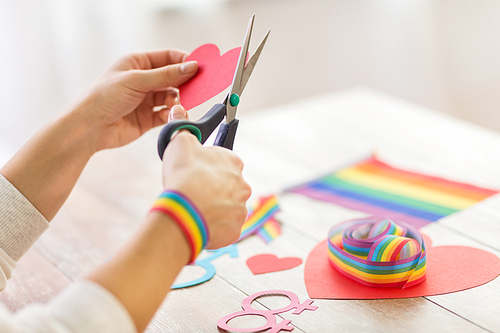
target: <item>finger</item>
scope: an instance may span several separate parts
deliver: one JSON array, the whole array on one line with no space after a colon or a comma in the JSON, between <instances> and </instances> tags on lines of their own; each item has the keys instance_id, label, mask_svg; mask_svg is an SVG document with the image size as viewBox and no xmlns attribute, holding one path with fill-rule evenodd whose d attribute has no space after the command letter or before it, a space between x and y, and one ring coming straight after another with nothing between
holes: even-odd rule
<instances>
[{"instance_id":1,"label":"finger","mask_svg":"<svg viewBox=\"0 0 500 333\"><path fill-rule=\"evenodd\" d=\"M242 159L235 153L231 151L233 153L231 157L231 159L235 167L236 167L241 173L244 167L244 164Z\"/></svg>"},{"instance_id":2,"label":"finger","mask_svg":"<svg viewBox=\"0 0 500 333\"><path fill-rule=\"evenodd\" d=\"M186 110L180 105L177 105L173 106L169 113L168 123L169 122L175 120L187 120L188 118Z\"/></svg>"},{"instance_id":3,"label":"finger","mask_svg":"<svg viewBox=\"0 0 500 333\"><path fill-rule=\"evenodd\" d=\"M213 146L208 148L216 149L218 150L220 154L224 154L220 156L225 156L226 161L228 162L227 165L232 165L237 170L241 173L244 167L244 164L242 159L233 151L223 147L217 146Z\"/></svg>"},{"instance_id":4,"label":"finger","mask_svg":"<svg viewBox=\"0 0 500 333\"><path fill-rule=\"evenodd\" d=\"M180 103L179 98L179 90L174 88L171 88L167 90L167 93L164 100L164 105L166 105L168 109L170 109L179 104Z\"/></svg>"},{"instance_id":5,"label":"finger","mask_svg":"<svg viewBox=\"0 0 500 333\"><path fill-rule=\"evenodd\" d=\"M152 127L163 125L173 120L190 120L187 112L182 106L178 105L173 105L174 113L171 108L166 108L153 113L153 123Z\"/></svg>"},{"instance_id":6,"label":"finger","mask_svg":"<svg viewBox=\"0 0 500 333\"><path fill-rule=\"evenodd\" d=\"M179 130L173 134L169 144L168 144L166 148L165 153L166 155L169 150L174 150L179 149L185 156L190 153L194 152L198 148L202 147L201 144L196 137L187 130ZM165 154L163 159L165 162Z\"/></svg>"},{"instance_id":7,"label":"finger","mask_svg":"<svg viewBox=\"0 0 500 333\"><path fill-rule=\"evenodd\" d=\"M152 68L158 68L173 64L180 63L184 61L188 55L186 52L178 50L162 50L158 51L147 52L143 54L149 59Z\"/></svg>"},{"instance_id":8,"label":"finger","mask_svg":"<svg viewBox=\"0 0 500 333\"><path fill-rule=\"evenodd\" d=\"M180 103L179 102L179 93L178 89L171 87L168 88L164 90L156 91L153 94L153 100L154 106L165 106L170 109L171 108L175 105Z\"/></svg>"},{"instance_id":9,"label":"finger","mask_svg":"<svg viewBox=\"0 0 500 333\"><path fill-rule=\"evenodd\" d=\"M176 64L154 69L148 70L133 71L129 76L131 86L136 89L145 92L170 86L176 87L190 79L195 74L198 69L198 65L197 62L186 62L184 63Z\"/></svg>"},{"instance_id":10,"label":"finger","mask_svg":"<svg viewBox=\"0 0 500 333\"><path fill-rule=\"evenodd\" d=\"M153 122L152 127L154 127L166 124L168 122L168 118L170 110L168 109L163 109L159 111L153 113Z\"/></svg>"},{"instance_id":11,"label":"finger","mask_svg":"<svg viewBox=\"0 0 500 333\"><path fill-rule=\"evenodd\" d=\"M166 147L164 151L163 158L163 164L168 163L171 161L183 163L183 161L188 161L194 156L193 152L196 148L195 147L200 144L196 138L186 130L182 130L174 133L174 135L171 139L169 143ZM174 158L177 156L182 156L182 158Z\"/></svg>"},{"instance_id":12,"label":"finger","mask_svg":"<svg viewBox=\"0 0 500 333\"><path fill-rule=\"evenodd\" d=\"M244 200L245 202L251 197L252 193L252 189L250 185L245 181L244 182L245 186L244 187Z\"/></svg>"}]
</instances>

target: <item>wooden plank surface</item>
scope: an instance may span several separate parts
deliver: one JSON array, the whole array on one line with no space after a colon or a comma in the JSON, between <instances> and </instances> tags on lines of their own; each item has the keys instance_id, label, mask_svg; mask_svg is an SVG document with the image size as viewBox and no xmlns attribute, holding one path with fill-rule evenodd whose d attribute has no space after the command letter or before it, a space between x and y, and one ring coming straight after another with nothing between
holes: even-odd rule
<instances>
[{"instance_id":1,"label":"wooden plank surface","mask_svg":"<svg viewBox=\"0 0 500 333\"><path fill-rule=\"evenodd\" d=\"M280 289L295 292L302 302L308 298L303 277L304 264L287 271L253 275L244 262L253 255L263 253L277 254L279 257L294 256L306 260L309 253L319 241L324 240L331 226L344 220L364 216L363 213L324 203L282 190L366 158L375 151L381 159L398 167L500 190L500 172L495 162L500 161L500 136L498 134L364 88L323 96L241 116L235 150L245 161L244 176L254 190L250 202L259 196L279 192L281 211L278 216L283 225L283 234L268 245L255 236L238 244L239 258L223 256L213 262L218 274L210 281L196 287L172 291L148 328L148 332L217 332L216 320L241 309L241 302L246 296L265 290ZM14 282L10 284L11 294L1 293L1 300L14 309L35 301L43 301L73 280L79 278L110 257L137 228L161 188L161 162L156 155L156 140L159 130L153 130L129 146L99 153L92 159L65 206L17 270ZM313 300L319 309L300 314L282 313L281 318L291 319L296 332L328 332L328 331L397 332L479 332L479 331L500 331L500 280L497 279L483 286L452 294L398 300ZM448 244L474 246L500 255L500 196L497 195L422 229L433 238L434 245ZM45 298L37 296L33 289L18 291L27 295L16 299L13 296L18 292L12 285L38 275L36 261L58 277ZM279 298L266 297L258 300L256 307L278 308L283 300ZM242 327L256 327L262 324L262 318L241 318L233 323ZM202 273L195 268L186 268L183 277L195 276Z\"/></svg>"},{"instance_id":2,"label":"wooden plank surface","mask_svg":"<svg viewBox=\"0 0 500 333\"><path fill-rule=\"evenodd\" d=\"M11 278L8 282L7 286L0 294L0 301L4 304L12 311L16 311L31 303L46 303L72 282L72 280L56 269L52 263L38 253L37 249L31 248L21 259L18 263Z\"/></svg>"},{"instance_id":3,"label":"wooden plank surface","mask_svg":"<svg viewBox=\"0 0 500 333\"><path fill-rule=\"evenodd\" d=\"M314 300L313 305L318 306L318 310L312 312L306 311L298 316L288 312L281 315L285 318L291 319L293 324L307 332L326 332L334 329L344 331L398 332L404 327L407 332L417 332L422 330L428 332L442 331L442 327L446 327L448 331L453 332L464 330L473 332L482 330L478 326L423 298L410 298L412 299L389 300ZM256 254L263 253L270 253L282 257L300 257L305 262L310 251L320 240L314 241L292 230L285 229L282 237L276 239L267 246L257 237L245 240L238 246L240 257L237 262L233 259L221 258L217 265L217 275L233 285L237 285L244 293L249 295L260 291L276 289L294 291L302 302L308 299L304 281L304 265L285 271L271 273L254 276L245 264L246 259Z\"/></svg>"}]
</instances>

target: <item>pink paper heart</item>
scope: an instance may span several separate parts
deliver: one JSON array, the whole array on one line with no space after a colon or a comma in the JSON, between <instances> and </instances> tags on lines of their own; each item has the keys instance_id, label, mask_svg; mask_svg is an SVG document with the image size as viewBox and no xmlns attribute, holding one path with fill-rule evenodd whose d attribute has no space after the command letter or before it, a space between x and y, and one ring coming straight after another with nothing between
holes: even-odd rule
<instances>
[{"instance_id":1,"label":"pink paper heart","mask_svg":"<svg viewBox=\"0 0 500 333\"><path fill-rule=\"evenodd\" d=\"M180 101L184 108L188 110L206 101L215 96L231 85L238 60L241 47L230 50L221 56L218 47L213 44L206 44L199 47L195 50L187 57L186 61L198 61L198 70L194 77L179 87Z\"/></svg>"},{"instance_id":2,"label":"pink paper heart","mask_svg":"<svg viewBox=\"0 0 500 333\"><path fill-rule=\"evenodd\" d=\"M246 263L254 275L267 273L280 271L290 269L298 266L302 263L302 259L294 257L278 258L277 256L270 254L259 254L261 255L256 255L247 259Z\"/></svg>"},{"instance_id":3,"label":"pink paper heart","mask_svg":"<svg viewBox=\"0 0 500 333\"><path fill-rule=\"evenodd\" d=\"M455 292L479 286L492 280L500 274L500 259L494 254L475 248L460 246L441 246L435 247L427 246L427 267L426 280L418 285L406 289L384 288L373 288L365 286L341 274L329 263L326 239L317 245L310 253L306 262L304 275L307 291L310 298L323 299L381 299L402 298L437 295Z\"/></svg>"}]
</instances>

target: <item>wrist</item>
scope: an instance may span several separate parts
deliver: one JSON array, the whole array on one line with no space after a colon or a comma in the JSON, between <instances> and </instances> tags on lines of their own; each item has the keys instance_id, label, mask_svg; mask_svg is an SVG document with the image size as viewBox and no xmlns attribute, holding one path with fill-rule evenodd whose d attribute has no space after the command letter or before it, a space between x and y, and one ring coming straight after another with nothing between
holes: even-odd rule
<instances>
[{"instance_id":1,"label":"wrist","mask_svg":"<svg viewBox=\"0 0 500 333\"><path fill-rule=\"evenodd\" d=\"M81 141L80 144L83 144L82 149L85 149L86 153L91 156L101 149L99 149L99 137L103 129L98 119L94 119L90 114L89 110L90 106L85 104L85 99L83 102L79 101L75 102L66 109L57 119L57 121L61 121L75 133L75 138Z\"/></svg>"},{"instance_id":2,"label":"wrist","mask_svg":"<svg viewBox=\"0 0 500 333\"><path fill-rule=\"evenodd\" d=\"M184 235L189 245L191 252L191 256L190 263L193 263L198 255L207 245L209 237L208 228L201 214L193 203L189 199L179 192L170 190L165 190L159 197L151 209L151 212L159 212L166 215L171 218L172 221L176 223Z\"/></svg>"}]
</instances>

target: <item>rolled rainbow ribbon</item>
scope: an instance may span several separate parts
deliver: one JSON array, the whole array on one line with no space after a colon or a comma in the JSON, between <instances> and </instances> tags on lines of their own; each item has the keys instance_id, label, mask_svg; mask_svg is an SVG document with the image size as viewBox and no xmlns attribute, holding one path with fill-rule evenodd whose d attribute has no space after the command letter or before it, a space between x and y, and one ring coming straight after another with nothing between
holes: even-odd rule
<instances>
[{"instance_id":1,"label":"rolled rainbow ribbon","mask_svg":"<svg viewBox=\"0 0 500 333\"><path fill-rule=\"evenodd\" d=\"M384 288L407 288L418 284L425 280L426 274L426 256L425 243L420 233L413 226L400 222L396 223L389 219L385 218L370 217L347 221L331 228L329 232L328 247L329 260L332 266L342 274L366 286Z\"/></svg>"}]
</instances>

